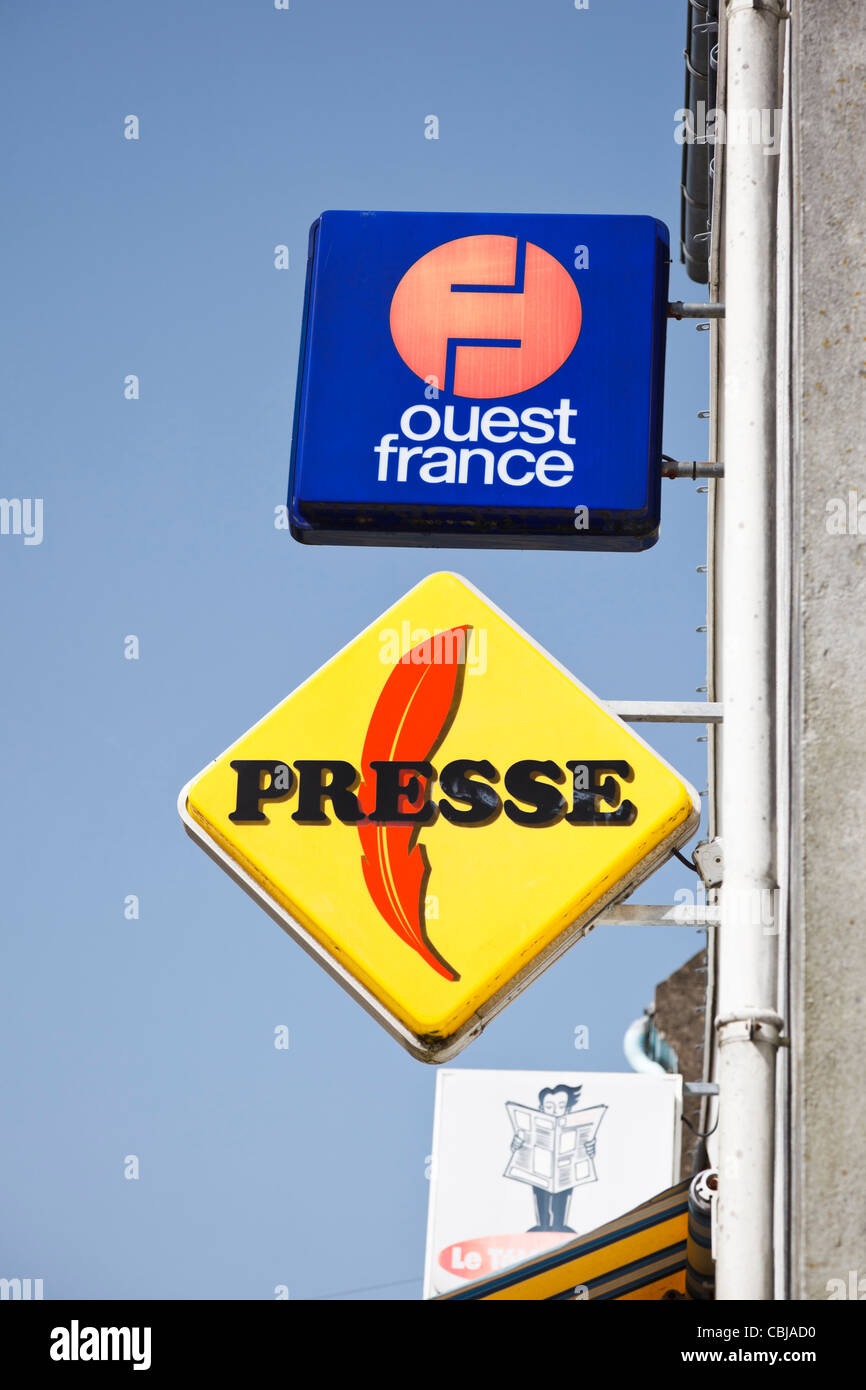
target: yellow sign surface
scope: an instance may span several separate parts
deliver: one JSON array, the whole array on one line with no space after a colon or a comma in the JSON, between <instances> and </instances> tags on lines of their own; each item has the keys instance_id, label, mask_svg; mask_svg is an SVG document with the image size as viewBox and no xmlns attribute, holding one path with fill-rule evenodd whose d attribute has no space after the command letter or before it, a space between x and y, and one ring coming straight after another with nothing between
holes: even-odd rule
<instances>
[{"instance_id":1,"label":"yellow sign surface","mask_svg":"<svg viewBox=\"0 0 866 1390\"><path fill-rule=\"evenodd\" d=\"M602 908L620 899L692 834L700 816L696 793L661 758L469 583L453 573L437 573L424 580L225 751L182 791L179 810L189 832L419 1058L443 1062L479 1033L484 1023L589 927Z\"/></svg>"}]
</instances>

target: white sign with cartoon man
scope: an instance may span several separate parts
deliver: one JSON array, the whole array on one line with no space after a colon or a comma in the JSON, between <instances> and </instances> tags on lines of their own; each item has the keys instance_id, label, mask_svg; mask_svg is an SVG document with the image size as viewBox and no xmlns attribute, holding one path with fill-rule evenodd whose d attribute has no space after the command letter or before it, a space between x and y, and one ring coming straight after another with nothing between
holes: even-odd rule
<instances>
[{"instance_id":1,"label":"white sign with cartoon man","mask_svg":"<svg viewBox=\"0 0 866 1390\"><path fill-rule=\"evenodd\" d=\"M578 1111L582 1087L559 1084L545 1088L539 1093L537 1110L510 1102L506 1106L514 1131L511 1147L512 1152L503 1176L533 1185L537 1224L529 1228L531 1232L546 1231L575 1232L566 1223L569 1200L574 1187L598 1180L595 1162L596 1136L607 1106L603 1104Z\"/></svg>"},{"instance_id":2,"label":"white sign with cartoon man","mask_svg":"<svg viewBox=\"0 0 866 1390\"><path fill-rule=\"evenodd\" d=\"M455 1289L561 1244L622 1214L678 1180L682 1085L680 1076L604 1073L517 1072L446 1069L438 1072L428 1227L425 1298Z\"/></svg>"}]
</instances>

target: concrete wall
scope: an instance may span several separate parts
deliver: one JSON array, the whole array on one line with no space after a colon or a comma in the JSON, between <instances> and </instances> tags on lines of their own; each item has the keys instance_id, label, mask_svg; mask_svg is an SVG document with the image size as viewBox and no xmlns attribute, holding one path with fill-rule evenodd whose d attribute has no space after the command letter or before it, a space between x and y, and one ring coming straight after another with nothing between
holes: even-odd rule
<instances>
[{"instance_id":1,"label":"concrete wall","mask_svg":"<svg viewBox=\"0 0 866 1390\"><path fill-rule=\"evenodd\" d=\"M793 524L791 789L791 991L788 1022L792 1038L791 1183L791 1297L826 1300L830 1280L849 1282L853 1270L866 1297L866 817L866 4L861 0L792 0L794 151L792 342Z\"/></svg>"}]
</instances>

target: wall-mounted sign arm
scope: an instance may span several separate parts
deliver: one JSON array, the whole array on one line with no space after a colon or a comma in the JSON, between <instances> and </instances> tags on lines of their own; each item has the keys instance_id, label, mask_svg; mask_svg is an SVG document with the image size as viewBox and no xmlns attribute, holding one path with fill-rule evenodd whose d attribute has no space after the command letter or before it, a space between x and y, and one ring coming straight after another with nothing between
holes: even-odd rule
<instances>
[{"instance_id":1,"label":"wall-mounted sign arm","mask_svg":"<svg viewBox=\"0 0 866 1390\"><path fill-rule=\"evenodd\" d=\"M717 1082L694 1081L694 1082L683 1082L683 1092L685 1096L703 1097L704 1096L711 1097L719 1095L719 1087Z\"/></svg>"},{"instance_id":2,"label":"wall-mounted sign arm","mask_svg":"<svg viewBox=\"0 0 866 1390\"><path fill-rule=\"evenodd\" d=\"M702 303L675 301L668 304L668 317L676 320L691 319L720 319L725 317L725 304L720 302L714 303Z\"/></svg>"},{"instance_id":3,"label":"wall-mounted sign arm","mask_svg":"<svg viewBox=\"0 0 866 1390\"><path fill-rule=\"evenodd\" d=\"M662 476L666 478L685 478L696 481L701 478L724 478L724 464L720 462L696 461L678 461L667 455L662 455Z\"/></svg>"},{"instance_id":4,"label":"wall-mounted sign arm","mask_svg":"<svg viewBox=\"0 0 866 1390\"><path fill-rule=\"evenodd\" d=\"M722 702L696 701L638 701L612 700L607 702L608 708L620 718L629 723L647 722L656 723L691 723L720 724L723 719L723 706Z\"/></svg>"},{"instance_id":5,"label":"wall-mounted sign arm","mask_svg":"<svg viewBox=\"0 0 866 1390\"><path fill-rule=\"evenodd\" d=\"M688 904L663 905L626 903L605 909L597 919L597 923L620 926L686 926L700 929L720 925L720 913L717 907Z\"/></svg>"}]
</instances>

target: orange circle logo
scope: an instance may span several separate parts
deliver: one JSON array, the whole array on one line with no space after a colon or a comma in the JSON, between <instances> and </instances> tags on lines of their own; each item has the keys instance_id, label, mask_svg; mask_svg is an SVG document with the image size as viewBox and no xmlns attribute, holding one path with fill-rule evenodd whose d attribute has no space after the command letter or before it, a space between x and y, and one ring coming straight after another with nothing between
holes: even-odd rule
<instances>
[{"instance_id":1,"label":"orange circle logo","mask_svg":"<svg viewBox=\"0 0 866 1390\"><path fill-rule=\"evenodd\" d=\"M514 395L534 387L552 375L569 357L581 332L582 308L576 285L566 268L542 248L514 237L492 234L463 237L444 243L419 258L401 278L390 304L390 331L398 354L414 374L435 387L461 397L484 399Z\"/></svg>"}]
</instances>

